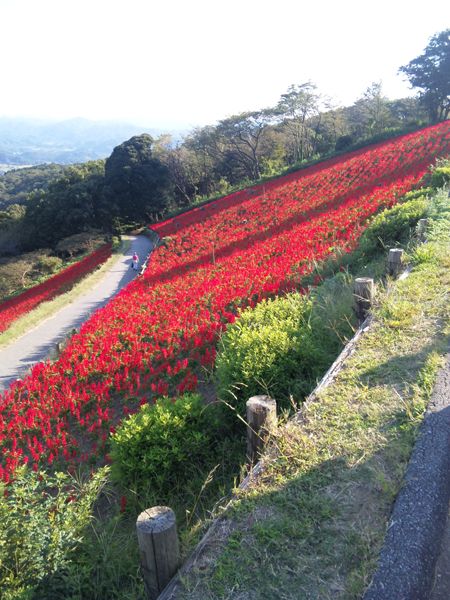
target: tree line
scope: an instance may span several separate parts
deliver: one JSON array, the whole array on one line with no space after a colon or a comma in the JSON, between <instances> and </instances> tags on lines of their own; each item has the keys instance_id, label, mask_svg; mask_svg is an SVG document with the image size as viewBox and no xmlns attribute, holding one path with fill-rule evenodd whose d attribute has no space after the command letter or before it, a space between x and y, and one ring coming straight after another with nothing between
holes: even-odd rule
<instances>
[{"instance_id":1,"label":"tree line","mask_svg":"<svg viewBox=\"0 0 450 600\"><path fill-rule=\"evenodd\" d=\"M236 186L242 186L264 177L270 177L328 155L423 125L448 118L450 110L450 28L432 37L423 54L399 69L419 91L417 97L390 101L384 94L381 83L375 81L350 107L334 107L311 80L291 85L280 97L275 106L245 112L222 119L218 123L195 129L178 144L167 134L154 139L148 134L137 135L116 147L109 158L85 163L67 168L47 185L32 192L23 205L11 204L0 212L0 253L54 246L63 238L93 228L109 232L120 231L124 226L148 223L172 211L187 207L207 197L226 193Z\"/></svg>"}]
</instances>

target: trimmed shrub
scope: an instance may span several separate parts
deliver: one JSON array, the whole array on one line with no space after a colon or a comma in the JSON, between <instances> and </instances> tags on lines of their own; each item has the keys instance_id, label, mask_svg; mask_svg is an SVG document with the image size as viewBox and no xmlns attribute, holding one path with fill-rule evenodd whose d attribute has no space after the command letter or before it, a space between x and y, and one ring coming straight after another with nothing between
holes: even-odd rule
<instances>
[{"instance_id":1,"label":"trimmed shrub","mask_svg":"<svg viewBox=\"0 0 450 600\"><path fill-rule=\"evenodd\" d=\"M311 325L312 301L302 294L291 294L273 300L264 300L253 309L249 308L243 311L234 323L228 326L219 343L219 351L216 361L216 374L220 398L235 406L242 415L245 410L245 402L248 397L266 392L287 406L291 395L298 400L308 393L327 361L321 345L316 343L316 333Z\"/></svg>"},{"instance_id":2,"label":"trimmed shrub","mask_svg":"<svg viewBox=\"0 0 450 600\"><path fill-rule=\"evenodd\" d=\"M175 400L160 398L155 405L145 405L135 414L128 417L113 434L111 454L113 461L112 475L121 485L134 491L141 496L151 492L156 495L163 495L173 491L177 487L198 476L202 468L207 464L213 450L213 442L218 429L217 406L205 406L199 394L185 394Z\"/></svg>"},{"instance_id":3,"label":"trimmed shrub","mask_svg":"<svg viewBox=\"0 0 450 600\"><path fill-rule=\"evenodd\" d=\"M440 164L432 170L431 179L430 184L435 189L450 185L450 162L446 162L448 163Z\"/></svg>"},{"instance_id":4,"label":"trimmed shrub","mask_svg":"<svg viewBox=\"0 0 450 600\"><path fill-rule=\"evenodd\" d=\"M370 225L362 235L355 255L360 257L363 256L366 262L377 257L380 253L384 254L388 248L408 245L419 219L426 217L428 202L426 196L421 196L412 200L408 200L391 208L384 210L374 218Z\"/></svg>"}]
</instances>

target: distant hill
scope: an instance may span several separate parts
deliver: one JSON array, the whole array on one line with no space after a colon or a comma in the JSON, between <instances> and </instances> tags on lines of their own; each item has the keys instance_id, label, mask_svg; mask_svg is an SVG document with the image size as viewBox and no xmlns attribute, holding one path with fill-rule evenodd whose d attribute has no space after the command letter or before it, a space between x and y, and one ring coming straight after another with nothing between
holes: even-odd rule
<instances>
[{"instance_id":1,"label":"distant hill","mask_svg":"<svg viewBox=\"0 0 450 600\"><path fill-rule=\"evenodd\" d=\"M62 121L47 121L31 119L0 117L0 163L5 171L9 166L32 165L47 163L69 164L104 158L110 155L114 147L131 137L143 133L148 133L155 137L161 133L160 131L126 123L102 121L92 121L80 118Z\"/></svg>"}]
</instances>

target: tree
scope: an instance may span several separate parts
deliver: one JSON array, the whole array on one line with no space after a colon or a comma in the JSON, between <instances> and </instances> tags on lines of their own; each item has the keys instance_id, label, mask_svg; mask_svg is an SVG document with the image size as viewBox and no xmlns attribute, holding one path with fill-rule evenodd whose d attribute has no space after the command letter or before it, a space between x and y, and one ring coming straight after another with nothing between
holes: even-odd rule
<instances>
[{"instance_id":1,"label":"tree","mask_svg":"<svg viewBox=\"0 0 450 600\"><path fill-rule=\"evenodd\" d=\"M116 216L123 221L144 223L155 218L157 214L164 212L170 199L170 176L167 167L154 157L152 152L153 138L147 134L142 134L131 138L115 148L105 164L105 175L103 195L103 204L107 203L111 216Z\"/></svg>"},{"instance_id":2,"label":"tree","mask_svg":"<svg viewBox=\"0 0 450 600\"><path fill-rule=\"evenodd\" d=\"M383 95L381 82L374 82L366 89L361 98L356 101L348 110L348 116L350 123L350 127L356 138L360 138L369 137L381 133L386 127L390 125L391 115L389 109L389 99Z\"/></svg>"},{"instance_id":3,"label":"tree","mask_svg":"<svg viewBox=\"0 0 450 600\"><path fill-rule=\"evenodd\" d=\"M417 98L413 97L407 97L394 100L389 102L389 109L395 126L401 126L423 122L426 117L423 107Z\"/></svg>"},{"instance_id":4,"label":"tree","mask_svg":"<svg viewBox=\"0 0 450 600\"><path fill-rule=\"evenodd\" d=\"M282 94L276 108L277 115L282 118L289 137L292 149L293 162L299 162L310 156L313 152L317 130L312 127L312 118L319 114L319 108L320 96L317 92L316 85L311 82L308 82L297 85L290 85L286 93Z\"/></svg>"},{"instance_id":5,"label":"tree","mask_svg":"<svg viewBox=\"0 0 450 600\"><path fill-rule=\"evenodd\" d=\"M419 97L421 102L426 109L432 123L447 119L450 112L450 29L446 29L432 37L422 54L399 69L409 80L411 87L419 89Z\"/></svg>"},{"instance_id":6,"label":"tree","mask_svg":"<svg viewBox=\"0 0 450 600\"><path fill-rule=\"evenodd\" d=\"M339 150L338 141L341 145L343 139L349 140L349 144L351 143L351 139L349 125L345 115L345 110L341 107L331 109L323 114L320 126L320 144L318 147L318 151L320 154L327 153L334 150Z\"/></svg>"},{"instance_id":7,"label":"tree","mask_svg":"<svg viewBox=\"0 0 450 600\"><path fill-rule=\"evenodd\" d=\"M62 177L49 184L48 189L37 191L31 194L26 205L26 210L21 229L21 245L28 250L41 247L52 246L62 238L96 227L107 228L98 212L100 193L103 183L105 165L103 160L98 160L76 165L66 168Z\"/></svg>"},{"instance_id":8,"label":"tree","mask_svg":"<svg viewBox=\"0 0 450 600\"><path fill-rule=\"evenodd\" d=\"M261 168L260 164L262 144L264 137L264 133L268 125L273 119L273 111L268 109L258 110L259 111L246 112L230 117L219 122L216 132L220 139L219 141L222 145L222 153L229 161L237 163L242 169L247 177L253 180L261 178Z\"/></svg>"},{"instance_id":9,"label":"tree","mask_svg":"<svg viewBox=\"0 0 450 600\"><path fill-rule=\"evenodd\" d=\"M174 186L174 203L173 208L189 205L194 199L198 193L203 174L202 163L200 159L200 155L185 144L174 145L171 134L164 134L155 139L153 150L154 156L160 160L168 169Z\"/></svg>"}]
</instances>

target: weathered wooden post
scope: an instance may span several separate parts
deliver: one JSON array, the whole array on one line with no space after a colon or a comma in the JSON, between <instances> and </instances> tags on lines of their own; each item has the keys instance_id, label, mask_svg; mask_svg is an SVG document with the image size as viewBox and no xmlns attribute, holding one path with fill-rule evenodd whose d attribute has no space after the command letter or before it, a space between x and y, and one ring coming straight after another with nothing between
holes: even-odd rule
<instances>
[{"instance_id":1,"label":"weathered wooden post","mask_svg":"<svg viewBox=\"0 0 450 600\"><path fill-rule=\"evenodd\" d=\"M247 459L250 463L254 463L266 443L268 435L277 425L276 402L275 400L266 395L259 395L250 398L246 404L247 426Z\"/></svg>"},{"instance_id":2,"label":"weathered wooden post","mask_svg":"<svg viewBox=\"0 0 450 600\"><path fill-rule=\"evenodd\" d=\"M180 562L179 544L177 531L175 514L170 508L162 506L156 506L143 511L138 517L136 525L141 561L141 568L148 600L156 600L178 569Z\"/></svg>"},{"instance_id":3,"label":"weathered wooden post","mask_svg":"<svg viewBox=\"0 0 450 600\"><path fill-rule=\"evenodd\" d=\"M417 236L419 240L419 241L424 242L426 239L426 235L428 223L428 219L427 218L423 218L418 221L417 228Z\"/></svg>"},{"instance_id":4,"label":"weathered wooden post","mask_svg":"<svg viewBox=\"0 0 450 600\"><path fill-rule=\"evenodd\" d=\"M374 287L374 281L372 278L363 277L355 279L354 289L355 313L360 323L362 323L366 318L371 308L373 301L375 288Z\"/></svg>"},{"instance_id":5,"label":"weathered wooden post","mask_svg":"<svg viewBox=\"0 0 450 600\"><path fill-rule=\"evenodd\" d=\"M395 278L399 275L401 270L403 266L403 249L399 249L390 249L388 257L388 274Z\"/></svg>"}]
</instances>

